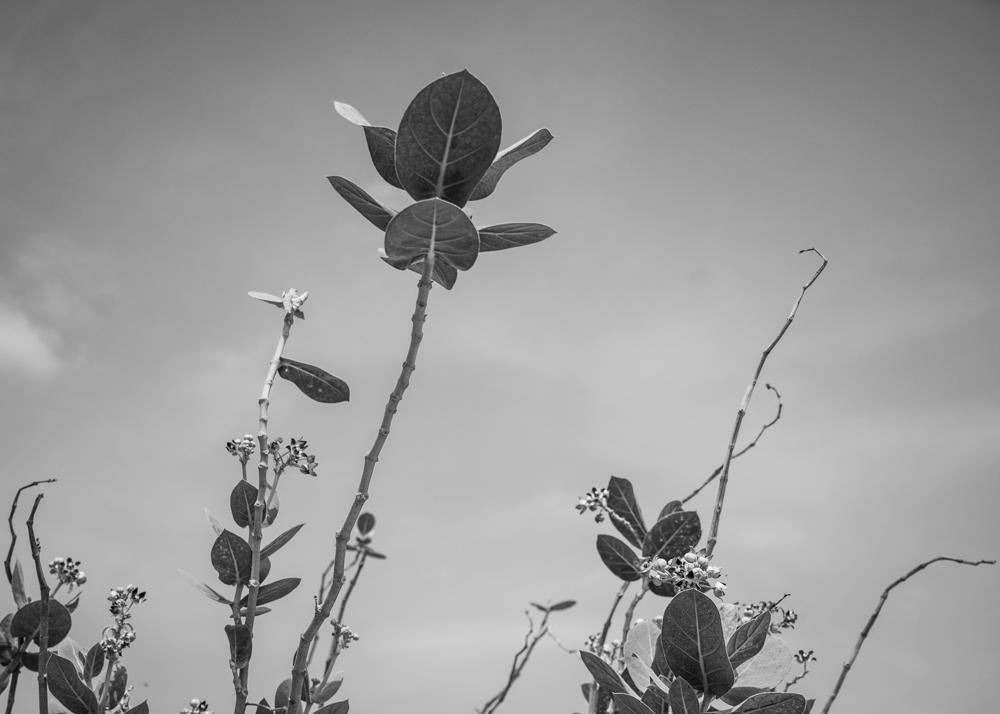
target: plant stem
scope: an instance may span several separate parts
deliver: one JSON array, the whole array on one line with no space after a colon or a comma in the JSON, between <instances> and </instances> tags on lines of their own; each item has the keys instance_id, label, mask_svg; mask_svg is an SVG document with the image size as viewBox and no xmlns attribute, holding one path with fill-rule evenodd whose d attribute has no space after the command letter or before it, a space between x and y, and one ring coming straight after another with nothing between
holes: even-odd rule
<instances>
[{"instance_id":1,"label":"plant stem","mask_svg":"<svg viewBox=\"0 0 1000 714\"><path fill-rule=\"evenodd\" d=\"M48 701L47 678L49 619L49 601L50 590L43 572L40 556L40 546L34 531L34 519L41 500L45 495L41 493L36 496L26 524L29 537L32 556L35 564L42 605L42 613L38 636L39 656L38 677L39 714L48 714Z\"/></svg>"},{"instance_id":2,"label":"plant stem","mask_svg":"<svg viewBox=\"0 0 1000 714\"><path fill-rule=\"evenodd\" d=\"M12 714L15 697L19 676L20 667L14 670L10 677L10 682L5 714Z\"/></svg>"},{"instance_id":3,"label":"plant stem","mask_svg":"<svg viewBox=\"0 0 1000 714\"><path fill-rule=\"evenodd\" d=\"M525 611L530 625L521 648L514 656L506 683L500 691L485 703L483 707L479 710L479 714L493 714L502 703L526 665L536 645L548 633L547 622L550 612L546 610L539 624L537 631L529 612Z\"/></svg>"},{"instance_id":4,"label":"plant stem","mask_svg":"<svg viewBox=\"0 0 1000 714\"><path fill-rule=\"evenodd\" d=\"M368 499L371 480L382 449L390 432L391 425L416 365L416 358L422 338L428 298L432 285L431 277L434 265L434 253L430 252L426 257L419 282L415 308L411 319L412 325L409 347L395 386L388 399L375 442L364 460L363 470L356 495L341 529L337 534L332 583L320 609L315 613L306 631L302 633L293 659L291 687L287 714L300 714L301 690L306 674L306 661L311 641L330 614L345 580L344 571L347 545L363 506Z\"/></svg>"},{"instance_id":5,"label":"plant stem","mask_svg":"<svg viewBox=\"0 0 1000 714\"><path fill-rule=\"evenodd\" d=\"M17 538L16 530L13 525L13 519L16 512L19 497L22 492L30 488L43 484L56 482L55 478L34 481L19 488L16 492L11 504L8 520L8 525L11 537L11 540L6 558L4 562L5 572L8 581L12 583L13 575L11 564ZM16 603L18 607L22 607L24 603Z\"/></svg>"},{"instance_id":6,"label":"plant stem","mask_svg":"<svg viewBox=\"0 0 1000 714\"><path fill-rule=\"evenodd\" d=\"M798 253L814 252L819 256L822 263L808 282L802 286L800 293L779 333L763 351L752 379L745 393L738 411L720 476L716 501L709 536L706 543L706 556L711 558L716 544L722 509L730 468L741 426L758 380L768 357L792 324L800 304L806 292L819 277L828 264L828 260L816 248L807 248Z\"/></svg>"},{"instance_id":7,"label":"plant stem","mask_svg":"<svg viewBox=\"0 0 1000 714\"><path fill-rule=\"evenodd\" d=\"M599 652L605 643L615 612L620 602L631 584L630 580L622 583L622 585L617 592L612 604L610 611L602 627L602 630L596 646ZM597 714L597 710L599 701L598 686L596 680L592 680L589 699L589 714Z\"/></svg>"},{"instance_id":8,"label":"plant stem","mask_svg":"<svg viewBox=\"0 0 1000 714\"><path fill-rule=\"evenodd\" d=\"M857 657L864 642L870 632L886 601L891 590L900 585L914 575L934 563L943 561L972 566L976 566L985 564L996 565L996 560L985 560L971 561L945 556L939 556L926 561L914 567L910 571L887 586L882 593L875 609L861 631L851 658L844 665L833 690L820 714L828 714L828 713Z\"/></svg>"},{"instance_id":9,"label":"plant stem","mask_svg":"<svg viewBox=\"0 0 1000 714\"><path fill-rule=\"evenodd\" d=\"M628 633L631 625L635 610L638 604L643 598L648 591L648 584L644 581L640 590L633 598L625 613L621 640L623 647L627 639Z\"/></svg>"}]
</instances>

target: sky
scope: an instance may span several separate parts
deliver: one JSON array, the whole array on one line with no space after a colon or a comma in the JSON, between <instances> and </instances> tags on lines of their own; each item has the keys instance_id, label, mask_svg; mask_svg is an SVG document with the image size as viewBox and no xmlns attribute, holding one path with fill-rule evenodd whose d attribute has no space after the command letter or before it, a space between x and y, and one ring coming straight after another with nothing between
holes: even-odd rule
<instances>
[{"instance_id":1,"label":"sky","mask_svg":"<svg viewBox=\"0 0 1000 714\"><path fill-rule=\"evenodd\" d=\"M559 232L539 245L484 255L451 291L433 288L418 366L373 479L375 546L389 557L366 568L345 620L362 637L340 660L353 711L473 712L500 688L525 631L527 603L575 599L579 604L551 619L558 640L573 649L600 627L619 584L596 557L595 534L610 531L572 508L581 494L615 475L632 479L648 520L666 501L686 495L723 460L737 407L763 349L775 335L818 259L798 250L816 246L830 261L763 371L783 396L783 419L732 469L716 554L732 600L788 599L801 618L787 640L819 657L797 690L824 701L883 587L914 565L938 554L974 559L1000 556L996 519L1000 441L1000 238L1000 4L983 0L681 2L561 0L346 2L5 0L0 9L0 428L6 436L0 502L29 480L52 477L37 520L44 555L80 558L88 577L72 636L93 643L109 620L103 595L110 586L138 583L150 596L133 617L138 638L126 657L137 701L147 697L153 711L177 711L194 696L228 712L232 701L223 609L200 596L177 571L213 582L206 508L223 520L239 470L223 444L257 427L257 398L281 324L281 312L247 297L246 291L309 290L305 320L294 325L285 355L321 366L351 384L350 404L317 405L280 379L272 392L271 434L308 438L320 475L285 478L277 528L308 524L274 561L274 577L303 577L303 585L258 622L250 694L271 698L311 613L312 599L406 350L416 279L379 261L380 234L332 191L325 176L344 175L396 210L407 196L379 182L359 129L335 114L333 100L349 102L376 123L395 127L412 95L440 75L467 68L489 86L502 110L504 147L545 125L556 137L546 149L508 172L491 198L470 205L475 224L541 221ZM988 710L994 705L1000 569L938 564L893 591L833 709L845 712ZM545 639L501 712L583 711L581 662ZM746 439L773 415L775 401L760 388L746 417ZM710 488L691 503L707 525L715 496ZM661 615L665 601L649 597L637 615Z\"/></svg>"}]
</instances>

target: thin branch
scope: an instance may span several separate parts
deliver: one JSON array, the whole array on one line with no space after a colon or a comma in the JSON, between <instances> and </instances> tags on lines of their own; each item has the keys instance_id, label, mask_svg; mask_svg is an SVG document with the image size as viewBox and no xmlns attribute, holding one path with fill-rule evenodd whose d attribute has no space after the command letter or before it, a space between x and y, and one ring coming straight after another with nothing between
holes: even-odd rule
<instances>
[{"instance_id":1,"label":"thin branch","mask_svg":"<svg viewBox=\"0 0 1000 714\"><path fill-rule=\"evenodd\" d=\"M10 677L10 685L7 702L5 710L5 714L12 714L16 691L19 678L20 666L13 671Z\"/></svg>"},{"instance_id":2,"label":"thin branch","mask_svg":"<svg viewBox=\"0 0 1000 714\"><path fill-rule=\"evenodd\" d=\"M344 571L347 545L362 509L369 496L369 488L376 464L390 432L390 427L416 366L416 358L422 338L428 298L432 285L431 277L434 265L434 252L427 254L419 281L415 308L411 320L412 324L410 342L397 382L387 401L377 436L371 449L365 458L358 489L351 507L340 530L336 535L335 562L332 583L320 609L315 613L308 627L300 636L299 643L293 658L291 686L287 714L300 714L301 690L306 674L306 661L310 644L324 622L330 617L333 606L345 581Z\"/></svg>"},{"instance_id":3,"label":"thin branch","mask_svg":"<svg viewBox=\"0 0 1000 714\"><path fill-rule=\"evenodd\" d=\"M497 710L508 694L516 680L521 674L538 642L548 633L547 622L550 612L546 610L536 632L534 623L529 611L524 611L529 623L529 629L525 636L524 642L520 650L515 653L508 676L507 682L501 690L483 705L478 714L491 714Z\"/></svg>"},{"instance_id":4,"label":"thin branch","mask_svg":"<svg viewBox=\"0 0 1000 714\"><path fill-rule=\"evenodd\" d=\"M807 676L809 672L808 666L811 661L815 661L817 659L813 655L812 650L801 660L802 668L802 672L798 674L791 680L785 683L783 691L788 692L790 688Z\"/></svg>"},{"instance_id":5,"label":"thin branch","mask_svg":"<svg viewBox=\"0 0 1000 714\"><path fill-rule=\"evenodd\" d=\"M610 611L602 627L601 633L595 648L599 651L603 648L615 613L618 606L626 592L631 585L631 581L625 581L617 592L612 604ZM591 685L588 703L588 708L589 714L597 714L599 698L598 686L595 679Z\"/></svg>"},{"instance_id":6,"label":"thin branch","mask_svg":"<svg viewBox=\"0 0 1000 714\"><path fill-rule=\"evenodd\" d=\"M877 605L861 632L851 657L844 665L833 690L820 714L828 714L828 713L857 657L864 642L870 632L886 601L890 592L911 577L934 563L943 561L972 566L976 566L986 564L995 565L997 560L986 560L970 561L962 559L944 556L938 556L916 566L903 576L897 579L887 586L881 595Z\"/></svg>"},{"instance_id":7,"label":"thin branch","mask_svg":"<svg viewBox=\"0 0 1000 714\"><path fill-rule=\"evenodd\" d=\"M774 386L767 382L766 388L774 393L777 401L777 410L775 415L772 420L764 424L752 441L738 451L733 454L733 459L740 457L755 447L761 438L767 430L775 425L781 419L783 406L780 394ZM695 490L681 501L682 504L686 503L696 497L699 493L722 473L725 464L720 464L702 484L698 486Z\"/></svg>"},{"instance_id":8,"label":"thin branch","mask_svg":"<svg viewBox=\"0 0 1000 714\"><path fill-rule=\"evenodd\" d=\"M40 598L42 605L42 613L38 636L39 656L38 677L39 714L48 714L48 696L46 671L48 662L49 602L50 589L45 578L40 557L40 546L34 531L34 519L41 500L45 495L41 493L36 496L26 524L30 542L32 557L34 561L40 590Z\"/></svg>"},{"instance_id":9,"label":"thin branch","mask_svg":"<svg viewBox=\"0 0 1000 714\"><path fill-rule=\"evenodd\" d=\"M711 558L716 544L723 503L732 460L743 419L749 406L754 391L766 361L771 352L777 345L792 324L800 304L806 292L819 277L828 264L828 260L815 247L798 251L801 253L812 252L818 255L822 263L808 282L802 286L801 291L777 336L764 350L752 379L745 393L737 414L719 481L716 501L709 536L706 543L706 555Z\"/></svg>"},{"instance_id":10,"label":"thin branch","mask_svg":"<svg viewBox=\"0 0 1000 714\"><path fill-rule=\"evenodd\" d=\"M4 564L6 577L10 583L13 579L13 575L11 563L14 550L17 539L16 531L13 525L13 519L15 515L20 494L27 489L43 484L56 482L57 479L52 478L48 479L34 481L19 488L16 492L12 502L8 518L8 525L11 537L11 541Z\"/></svg>"},{"instance_id":11,"label":"thin branch","mask_svg":"<svg viewBox=\"0 0 1000 714\"><path fill-rule=\"evenodd\" d=\"M627 639L636 607L648 591L648 584L644 581L641 589L633 598L625 613L621 640L623 648Z\"/></svg>"}]
</instances>

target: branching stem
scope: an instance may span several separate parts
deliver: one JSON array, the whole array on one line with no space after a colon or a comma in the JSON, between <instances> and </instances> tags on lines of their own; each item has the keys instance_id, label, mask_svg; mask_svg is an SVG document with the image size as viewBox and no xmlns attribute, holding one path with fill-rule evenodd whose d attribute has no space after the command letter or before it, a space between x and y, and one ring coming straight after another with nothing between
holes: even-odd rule
<instances>
[{"instance_id":1,"label":"branching stem","mask_svg":"<svg viewBox=\"0 0 1000 714\"><path fill-rule=\"evenodd\" d=\"M37 510L44 494L40 492L35 498L30 514L26 522L27 531L29 536L32 557L35 565L40 592L40 600L42 604L42 615L38 635L39 657L37 683L38 681L39 714L48 714L48 700L47 679L49 620L50 589L45 578L41 562L40 551L40 545L34 531L34 521Z\"/></svg>"},{"instance_id":2,"label":"branching stem","mask_svg":"<svg viewBox=\"0 0 1000 714\"><path fill-rule=\"evenodd\" d=\"M524 611L529 623L529 627L524 639L522 647L515 653L508 676L507 681L501 690L484 704L478 714L493 714L503 702L526 665L536 645L548 632L547 622L550 615L550 611L545 611L537 629L532 619L529 611Z\"/></svg>"}]
</instances>

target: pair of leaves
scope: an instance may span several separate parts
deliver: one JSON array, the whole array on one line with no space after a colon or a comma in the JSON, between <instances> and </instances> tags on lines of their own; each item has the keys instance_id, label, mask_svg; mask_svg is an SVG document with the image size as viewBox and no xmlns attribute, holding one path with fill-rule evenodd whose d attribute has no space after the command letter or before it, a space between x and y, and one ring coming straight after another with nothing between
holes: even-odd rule
<instances>
[{"instance_id":1,"label":"pair of leaves","mask_svg":"<svg viewBox=\"0 0 1000 714\"><path fill-rule=\"evenodd\" d=\"M346 382L318 367L282 357L279 364L278 371L279 376L295 384L302 392L315 401L323 403L336 403L349 401L350 391Z\"/></svg>"},{"instance_id":2,"label":"pair of leaves","mask_svg":"<svg viewBox=\"0 0 1000 714\"><path fill-rule=\"evenodd\" d=\"M230 495L230 504L231 514L236 524L241 527L250 527L253 521L255 508L258 492L258 488L247 481L241 480L234 487ZM270 503L266 505L262 524L263 528L272 525L276 519L279 508L278 492L272 491L269 498ZM213 522L213 527L217 535L225 529ZM262 557L266 557L271 553L264 553Z\"/></svg>"},{"instance_id":3,"label":"pair of leaves","mask_svg":"<svg viewBox=\"0 0 1000 714\"><path fill-rule=\"evenodd\" d=\"M530 603L535 608L545 613L561 611L568 609L576 605L576 600L564 600L551 605L542 605L534 602Z\"/></svg>"},{"instance_id":4,"label":"pair of leaves","mask_svg":"<svg viewBox=\"0 0 1000 714\"><path fill-rule=\"evenodd\" d=\"M695 511L676 511L661 519L646 533L642 541L642 553L644 558L659 558L670 559L685 553L696 545L701 536L700 519ZM611 535L602 534L597 537L597 548L599 556L612 573L624 581L633 581L642 578L640 557L626 543ZM673 594L672 592L656 594Z\"/></svg>"},{"instance_id":5,"label":"pair of leaves","mask_svg":"<svg viewBox=\"0 0 1000 714\"><path fill-rule=\"evenodd\" d=\"M38 644L38 635L44 616L44 604L41 600L28 603L15 612L10 622L10 632L13 637L31 637ZM50 598L48 602L48 646L54 646L66 638L72 628L72 618L69 610L59 601Z\"/></svg>"}]
</instances>

